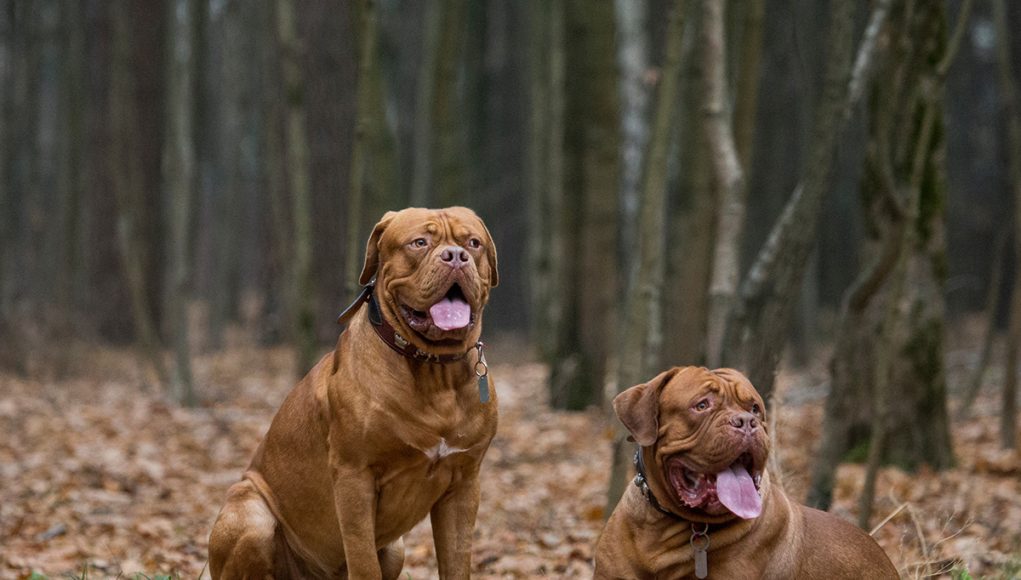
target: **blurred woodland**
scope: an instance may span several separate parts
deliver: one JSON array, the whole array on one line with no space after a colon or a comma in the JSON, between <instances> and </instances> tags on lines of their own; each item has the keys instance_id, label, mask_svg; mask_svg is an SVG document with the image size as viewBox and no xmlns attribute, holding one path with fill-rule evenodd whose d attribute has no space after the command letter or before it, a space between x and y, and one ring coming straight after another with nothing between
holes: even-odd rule
<instances>
[{"instance_id":1,"label":"blurred woodland","mask_svg":"<svg viewBox=\"0 0 1021 580\"><path fill-rule=\"evenodd\" d=\"M480 577L576 576L590 573L591 548L601 521L630 480L631 447L608 410L613 394L674 365L734 366L747 374L781 420L776 457L792 496L870 527L906 577L971 573L1011 579L1021 574L1021 468L1017 400L1021 320L1021 3L1004 0L796 0L434 0L0 0L0 440L0 577L149 571L201 576L208 528L228 485L238 477L286 390L337 340L336 314L355 296L368 232L386 209L467 205L484 217L499 249L500 282L486 311L486 332L501 383L507 409L485 470L500 499L481 513L474 565ZM415 578L435 575L428 536L416 530L408 562ZM514 497L537 480L547 495Z\"/></svg>"}]
</instances>

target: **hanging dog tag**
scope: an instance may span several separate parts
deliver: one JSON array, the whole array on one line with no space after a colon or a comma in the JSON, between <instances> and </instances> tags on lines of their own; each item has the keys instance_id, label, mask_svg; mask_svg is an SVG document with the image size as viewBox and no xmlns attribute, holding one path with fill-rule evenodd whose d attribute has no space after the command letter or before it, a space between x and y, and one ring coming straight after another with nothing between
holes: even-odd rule
<instances>
[{"instance_id":1,"label":"hanging dog tag","mask_svg":"<svg viewBox=\"0 0 1021 580\"><path fill-rule=\"evenodd\" d=\"M478 358L475 364L475 372L478 378L478 384L480 400L483 403L488 403L490 398L488 375L488 368L483 351L484 344L480 340L476 345L478 354Z\"/></svg>"},{"instance_id":2,"label":"hanging dog tag","mask_svg":"<svg viewBox=\"0 0 1021 580\"><path fill-rule=\"evenodd\" d=\"M695 577L701 580L708 577L708 568L707 553L710 542L708 535L708 524L704 524L704 528L700 531L696 531L694 522L692 524L692 533L690 541L694 554L695 573Z\"/></svg>"},{"instance_id":3,"label":"hanging dog tag","mask_svg":"<svg viewBox=\"0 0 1021 580\"><path fill-rule=\"evenodd\" d=\"M706 550L695 550L694 556L695 564L695 577L699 579L703 579L707 578L708 574L707 554Z\"/></svg>"}]
</instances>

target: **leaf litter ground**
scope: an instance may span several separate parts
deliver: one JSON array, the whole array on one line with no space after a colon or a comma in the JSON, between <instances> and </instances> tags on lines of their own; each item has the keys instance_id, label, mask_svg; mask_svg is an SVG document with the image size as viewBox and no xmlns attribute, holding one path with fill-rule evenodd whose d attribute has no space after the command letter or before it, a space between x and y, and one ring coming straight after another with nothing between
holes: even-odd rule
<instances>
[{"instance_id":1,"label":"leaf litter ground","mask_svg":"<svg viewBox=\"0 0 1021 580\"><path fill-rule=\"evenodd\" d=\"M0 578L29 578L33 572L55 577L88 573L90 578L163 574L184 578L209 577L205 565L208 533L228 486L237 480L292 382L290 351L238 347L220 355L199 357L195 370L205 403L197 409L184 409L142 386L144 381L130 352L89 348L64 369L66 378L24 379L0 374ZM545 393L546 370L541 364L494 364L493 373L500 396L500 429L482 468L482 501L475 536L473 560L476 578L590 578L593 547L601 529L609 465L610 423L600 411L573 413L550 410ZM1021 573L1021 459L1016 451L998 450L995 393L981 396L972 419L953 423L958 468L943 473L882 470L873 524L896 513L875 535L905 577L949 576L951 571L967 569L973 576L1008 577ZM783 485L796 498L804 498L813 452L820 433L823 373L804 371L780 375L776 446ZM406 578L436 578L436 567L428 520L407 534ZM848 464L839 469L833 512L853 522L864 468Z\"/></svg>"}]
</instances>

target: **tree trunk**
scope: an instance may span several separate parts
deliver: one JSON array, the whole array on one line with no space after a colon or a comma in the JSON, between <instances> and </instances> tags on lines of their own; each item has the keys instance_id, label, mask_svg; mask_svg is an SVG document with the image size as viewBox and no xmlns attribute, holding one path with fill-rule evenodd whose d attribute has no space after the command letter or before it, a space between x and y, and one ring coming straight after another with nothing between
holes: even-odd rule
<instances>
[{"instance_id":1,"label":"tree trunk","mask_svg":"<svg viewBox=\"0 0 1021 580\"><path fill-rule=\"evenodd\" d=\"M528 5L528 29L529 140L527 156L528 202L529 228L527 233L529 272L530 334L542 359L552 361L559 334L562 328L560 307L563 303L555 289L560 287L560 273L564 268L563 240L563 159L564 57L563 36L564 14L563 0L531 0Z\"/></svg>"},{"instance_id":2,"label":"tree trunk","mask_svg":"<svg viewBox=\"0 0 1021 580\"><path fill-rule=\"evenodd\" d=\"M848 102L848 89L852 55L855 3L837 2L832 4L828 34L829 40L823 94L815 115L810 149L801 183L795 190L743 281L726 330L723 357L724 364L743 369L762 396L768 400L772 392L776 369L783 351L791 315L807 262L815 243L823 194L830 187L836 149L845 120L842 114Z\"/></svg>"},{"instance_id":3,"label":"tree trunk","mask_svg":"<svg viewBox=\"0 0 1021 580\"><path fill-rule=\"evenodd\" d=\"M711 367L718 367L722 360L723 337L728 316L739 281L741 235L744 225L745 210L744 193L744 174L734 139L727 86L728 77L727 70L726 41L724 37L725 3L714 0L706 0L703 4L703 18L701 35L704 64L704 122L714 174L714 182L717 192L716 238L709 292L709 309L707 325L707 364Z\"/></svg>"},{"instance_id":4,"label":"tree trunk","mask_svg":"<svg viewBox=\"0 0 1021 580\"><path fill-rule=\"evenodd\" d=\"M679 152L677 174L678 188L677 201L672 204L667 253L669 260L666 276L666 287L672 290L665 294L663 359L670 364L704 364L709 281L712 265L715 201L713 195L702 107L704 91L702 85L703 67L700 42L686 42L682 57L680 111L677 142ZM701 29L700 0L687 0L689 15L686 19L689 38Z\"/></svg>"},{"instance_id":5,"label":"tree trunk","mask_svg":"<svg viewBox=\"0 0 1021 580\"><path fill-rule=\"evenodd\" d=\"M57 272L58 301L62 317L70 330L74 328L76 305L80 304L78 297L83 287L82 272L84 265L84 250L80 232L82 194L84 187L83 173L84 109L85 29L85 15L80 3L73 0L64 0L61 5L62 20L61 25L65 35L62 49L63 57L61 76L60 115L64 128L59 134L60 143L59 188L62 193L61 214L62 220L61 229L63 233Z\"/></svg>"},{"instance_id":6,"label":"tree trunk","mask_svg":"<svg viewBox=\"0 0 1021 580\"><path fill-rule=\"evenodd\" d=\"M998 74L1002 100L1007 113L1009 154L1009 176L1015 204L1015 230L1014 241L1015 273L1006 350L1005 378L1002 399L1000 431L1001 447L1016 450L1018 443L1017 416L1017 403L1018 359L1021 347L1021 267L1017 266L1021 259L1021 187L1021 105L1010 49L1011 41L1005 2L1001 0L994 0L993 7L998 49Z\"/></svg>"},{"instance_id":7,"label":"tree trunk","mask_svg":"<svg viewBox=\"0 0 1021 580\"><path fill-rule=\"evenodd\" d=\"M648 0L614 0L615 16L618 31L617 62L620 72L620 80L618 89L621 109L620 222L619 255L627 269L625 281L626 286L632 284L638 267L637 261L627 261L622 259L639 245L637 239L639 228L637 218L644 160L643 156L649 136L649 89L646 78L650 69L647 24Z\"/></svg>"},{"instance_id":8,"label":"tree trunk","mask_svg":"<svg viewBox=\"0 0 1021 580\"><path fill-rule=\"evenodd\" d=\"M354 144L352 149L351 186L348 193L346 253L345 257L346 283L349 294L356 294L367 230L363 227L368 219L374 219L389 209L397 209L399 196L395 144L386 121L385 102L379 53L379 27L378 6L376 0L360 0L353 5L352 20L358 28L358 82Z\"/></svg>"},{"instance_id":9,"label":"tree trunk","mask_svg":"<svg viewBox=\"0 0 1021 580\"><path fill-rule=\"evenodd\" d=\"M163 168L165 202L169 205L170 224L167 245L168 266L166 286L167 298L167 314L175 355L175 371L173 377L176 398L189 407L196 403L192 377L189 334L190 274L190 218L196 183L193 123L194 100L194 60L193 56L195 31L194 19L197 8L193 0L175 0L168 5L168 60L166 88L166 104L167 108Z\"/></svg>"},{"instance_id":10,"label":"tree trunk","mask_svg":"<svg viewBox=\"0 0 1021 580\"><path fill-rule=\"evenodd\" d=\"M668 156L676 106L684 32L683 0L675 0L667 32L663 74L657 89L654 121L652 127L640 201L640 222L642 226L638 240L637 260L639 264L634 284L626 294L626 316L624 320L618 367L618 392L654 375L660 364L659 357L662 341L662 296L665 266L666 209L668 174ZM614 424L613 463L605 513L607 517L612 512L627 485L632 449L627 442L628 431L617 420Z\"/></svg>"},{"instance_id":11,"label":"tree trunk","mask_svg":"<svg viewBox=\"0 0 1021 580\"><path fill-rule=\"evenodd\" d=\"M128 284L136 336L149 363L153 368L161 386L167 385L167 375L162 358L162 346L154 324L146 286L144 246L145 216L142 204L142 170L137 152L137 117L134 90L135 81L132 63L132 41L130 5L126 3L113 3L112 8L113 39L111 81L109 92L109 105L114 145L110 148L109 169L114 178L114 192L118 206L117 231L125 282Z\"/></svg>"},{"instance_id":12,"label":"tree trunk","mask_svg":"<svg viewBox=\"0 0 1021 580\"><path fill-rule=\"evenodd\" d=\"M15 217L19 206L15 187L13 167L14 136L13 127L15 119L15 24L13 14L12 0L5 0L0 5L0 117L0 181L0 324L9 323L13 308L13 266L15 239ZM0 344L0 348L7 346Z\"/></svg>"},{"instance_id":13,"label":"tree trunk","mask_svg":"<svg viewBox=\"0 0 1021 580\"><path fill-rule=\"evenodd\" d=\"M579 409L602 402L607 360L614 338L612 332L618 293L618 270L616 266L617 197L619 154L617 143L619 130L614 40L613 5L608 2L593 4L576 0L569 0L566 7L567 64L564 154L566 162L564 175L565 205L564 219L566 272L562 280L560 299L564 301L562 327L552 359L551 378L552 402L556 408Z\"/></svg>"},{"instance_id":14,"label":"tree trunk","mask_svg":"<svg viewBox=\"0 0 1021 580\"><path fill-rule=\"evenodd\" d=\"M289 190L292 200L293 237L291 313L294 318L295 336L298 351L297 372L302 376L310 369L314 361L316 345L314 318L312 302L311 265L312 252L311 209L309 178L310 169L304 98L304 81L300 65L302 50L297 34L296 14L293 0L277 0L277 34L282 56L281 65L286 103L285 128L286 154L289 182Z\"/></svg>"},{"instance_id":15,"label":"tree trunk","mask_svg":"<svg viewBox=\"0 0 1021 580\"><path fill-rule=\"evenodd\" d=\"M981 389L983 381L990 362L993 346L998 330L998 320L997 315L1002 306L1002 279L1004 271L1007 267L1007 242L1013 229L1013 219L1009 218L1009 225L1002 226L993 244L993 251L990 264L989 284L987 288L983 317L986 325L975 368L966 386L957 415L957 419L968 419L971 408Z\"/></svg>"},{"instance_id":16,"label":"tree trunk","mask_svg":"<svg viewBox=\"0 0 1021 580\"><path fill-rule=\"evenodd\" d=\"M444 6L444 2L436 1L427 3L424 10L423 36L421 51L421 63L417 79L416 101L414 123L413 148L413 179L411 187L411 205L419 207L428 207L433 201L432 191L434 156L434 124L433 114L436 98L436 86L435 81L438 76Z\"/></svg>"},{"instance_id":17,"label":"tree trunk","mask_svg":"<svg viewBox=\"0 0 1021 580\"><path fill-rule=\"evenodd\" d=\"M436 201L440 207L468 203L467 193L466 148L466 135L460 122L463 103L459 89L459 79L462 68L468 8L466 0L446 0L442 3L443 13L438 53L439 62L436 71L432 119L433 125L433 180L432 187L437 196Z\"/></svg>"},{"instance_id":18,"label":"tree trunk","mask_svg":"<svg viewBox=\"0 0 1021 580\"><path fill-rule=\"evenodd\" d=\"M835 469L848 450L867 444L869 464L859 515L867 524L876 473L880 463L894 463L911 470L925 463L938 470L953 464L946 404L946 382L943 366L943 302L945 275L943 152L941 94L947 59L945 15L940 5L932 4L909 11L900 10L891 15L889 55L884 59L884 77L892 81L875 87L871 100L870 139L861 196L867 211L869 265L847 292L832 368L832 385L826 408L825 430L808 500L824 508L830 504ZM906 91L905 87L926 87L922 92Z\"/></svg>"},{"instance_id":19,"label":"tree trunk","mask_svg":"<svg viewBox=\"0 0 1021 580\"><path fill-rule=\"evenodd\" d=\"M361 228L365 190L368 141L372 138L369 134L377 121L373 118L378 109L370 102L373 97L372 85L377 79L376 51L378 27L375 0L360 0L353 4L352 20L358 31L358 83L354 141L352 147L351 180L347 198L347 239L345 261L345 281L348 294L352 296L357 295L363 250Z\"/></svg>"}]
</instances>

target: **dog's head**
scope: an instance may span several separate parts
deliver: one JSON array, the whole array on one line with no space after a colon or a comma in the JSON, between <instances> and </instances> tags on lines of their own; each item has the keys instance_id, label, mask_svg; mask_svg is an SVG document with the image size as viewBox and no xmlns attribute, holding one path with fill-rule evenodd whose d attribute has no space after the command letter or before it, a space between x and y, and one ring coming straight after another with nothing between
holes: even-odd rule
<instances>
[{"instance_id":1,"label":"dog's head","mask_svg":"<svg viewBox=\"0 0 1021 580\"><path fill-rule=\"evenodd\" d=\"M745 376L734 369L710 370L698 367L676 367L658 375L649 382L631 387L617 396L613 402L615 411L636 442L644 448L645 462L651 474L649 483L660 501L668 504L677 513L695 521L721 521L733 514L747 519L757 517L762 509L763 478L769 447L764 401Z\"/></svg>"},{"instance_id":2,"label":"dog's head","mask_svg":"<svg viewBox=\"0 0 1021 580\"><path fill-rule=\"evenodd\" d=\"M412 208L386 213L373 230L367 244L365 262L359 281L364 285L376 278L377 297L383 316L400 334L422 350L438 354L462 352L476 342L481 332L481 317L490 289L498 284L496 248L483 221L471 210L460 206L435 210Z\"/></svg>"}]
</instances>

